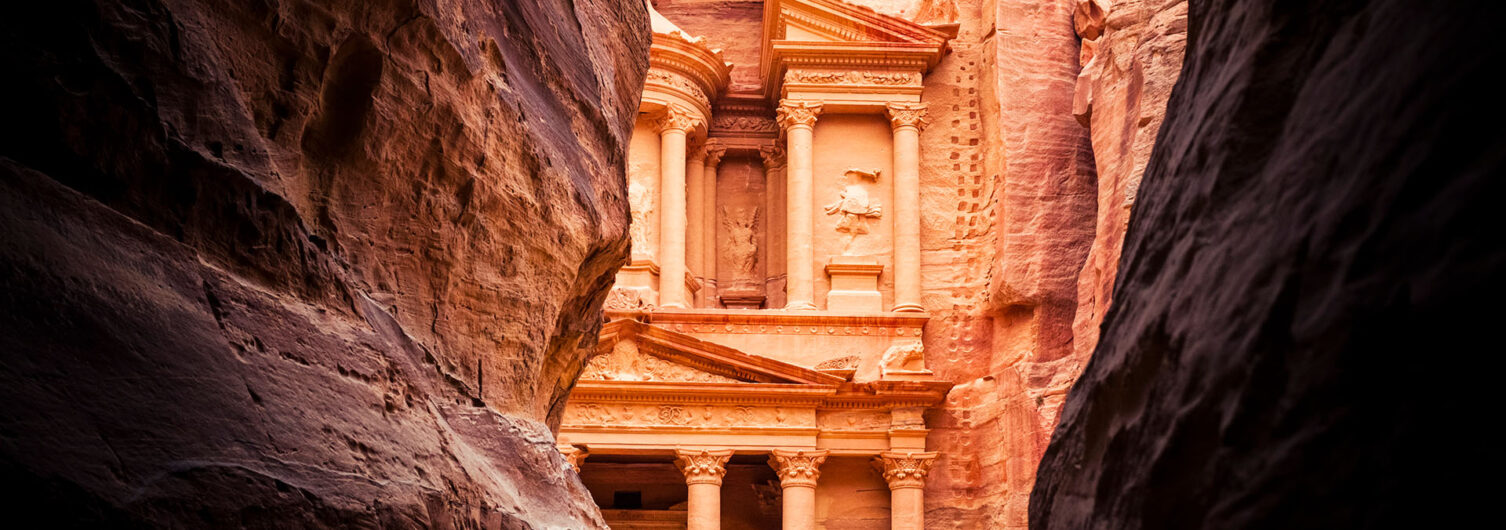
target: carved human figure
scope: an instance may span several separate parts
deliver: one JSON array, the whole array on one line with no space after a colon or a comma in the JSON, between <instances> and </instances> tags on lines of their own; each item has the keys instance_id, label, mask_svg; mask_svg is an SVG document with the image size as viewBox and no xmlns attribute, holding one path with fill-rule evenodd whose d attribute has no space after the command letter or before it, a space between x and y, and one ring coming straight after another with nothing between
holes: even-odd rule
<instances>
[{"instance_id":1,"label":"carved human figure","mask_svg":"<svg viewBox=\"0 0 1506 530\"><path fill-rule=\"evenodd\" d=\"M631 223L629 228L632 248L632 253L636 256L653 256L653 251L649 237L649 224L654 212L649 195L644 188L636 183L630 183L628 193L630 208Z\"/></svg>"},{"instance_id":2,"label":"carved human figure","mask_svg":"<svg viewBox=\"0 0 1506 530\"><path fill-rule=\"evenodd\" d=\"M759 207L745 208L738 208L735 215L731 215L724 206L720 215L723 226L727 234L726 246L734 274L734 284L753 283L758 257L758 250L756 236L756 229L761 212Z\"/></svg>"},{"instance_id":3,"label":"carved human figure","mask_svg":"<svg viewBox=\"0 0 1506 530\"><path fill-rule=\"evenodd\" d=\"M843 255L850 255L852 246L857 237L869 232L868 223L870 219L879 219L882 215L881 207L878 202L871 199L866 189L862 184L861 180L876 180L879 175L879 170L868 171L856 169L848 169L838 182L842 187L837 200L823 207L826 214L839 216L835 230L849 236L843 250Z\"/></svg>"}]
</instances>

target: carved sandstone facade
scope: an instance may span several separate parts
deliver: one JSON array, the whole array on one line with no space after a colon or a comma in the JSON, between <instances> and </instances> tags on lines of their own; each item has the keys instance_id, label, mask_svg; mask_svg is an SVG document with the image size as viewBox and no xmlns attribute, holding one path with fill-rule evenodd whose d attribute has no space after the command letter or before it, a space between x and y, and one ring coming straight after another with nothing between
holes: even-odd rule
<instances>
[{"instance_id":1,"label":"carved sandstone facade","mask_svg":"<svg viewBox=\"0 0 1506 530\"><path fill-rule=\"evenodd\" d=\"M927 370L923 338L930 316L921 300L920 134L927 122L925 73L945 55L950 29L929 27L835 0L769 0L762 3L760 60L736 65L756 72L759 84L741 84L724 55L657 14L650 71L629 158L636 240L633 265L622 270L607 306L610 321L565 410L559 443L573 458L590 452L579 469L612 528L814 528L850 525L921 529L924 521L924 480L937 452L928 451L926 413L941 404L952 385Z\"/></svg>"}]
</instances>

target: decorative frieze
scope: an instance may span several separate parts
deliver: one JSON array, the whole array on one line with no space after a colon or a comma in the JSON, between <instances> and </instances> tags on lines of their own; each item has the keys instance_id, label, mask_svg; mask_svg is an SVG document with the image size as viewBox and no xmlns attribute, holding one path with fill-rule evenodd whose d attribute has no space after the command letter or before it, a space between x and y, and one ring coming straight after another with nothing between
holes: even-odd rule
<instances>
[{"instance_id":1,"label":"decorative frieze","mask_svg":"<svg viewBox=\"0 0 1506 530\"><path fill-rule=\"evenodd\" d=\"M676 467L683 473L688 485L705 484L721 485L726 472L725 465L733 454L733 450L696 450L676 449Z\"/></svg>"},{"instance_id":2,"label":"decorative frieze","mask_svg":"<svg viewBox=\"0 0 1506 530\"><path fill-rule=\"evenodd\" d=\"M711 128L717 131L751 133L777 133L778 125L772 120L765 117L744 115L715 115L712 120Z\"/></svg>"},{"instance_id":3,"label":"decorative frieze","mask_svg":"<svg viewBox=\"0 0 1506 530\"><path fill-rule=\"evenodd\" d=\"M646 84L656 83L682 92L690 96L704 107L709 108L710 100L706 93L694 82L680 75L656 68L651 68L648 72L646 78Z\"/></svg>"},{"instance_id":4,"label":"decorative frieze","mask_svg":"<svg viewBox=\"0 0 1506 530\"><path fill-rule=\"evenodd\" d=\"M934 452L885 452L874 459L874 465L883 475L891 490L910 488L923 489L925 480L938 453Z\"/></svg>"},{"instance_id":5,"label":"decorative frieze","mask_svg":"<svg viewBox=\"0 0 1506 530\"><path fill-rule=\"evenodd\" d=\"M903 87L922 87L922 75L917 72L888 72L853 70L814 70L794 69L786 72L784 78L785 84L820 84L854 86L869 85Z\"/></svg>"},{"instance_id":6,"label":"decorative frieze","mask_svg":"<svg viewBox=\"0 0 1506 530\"><path fill-rule=\"evenodd\" d=\"M813 410L781 407L727 406L656 403L590 403L573 404L567 409L562 423L567 426L655 427L739 428L771 427L804 428L816 427Z\"/></svg>"}]
</instances>

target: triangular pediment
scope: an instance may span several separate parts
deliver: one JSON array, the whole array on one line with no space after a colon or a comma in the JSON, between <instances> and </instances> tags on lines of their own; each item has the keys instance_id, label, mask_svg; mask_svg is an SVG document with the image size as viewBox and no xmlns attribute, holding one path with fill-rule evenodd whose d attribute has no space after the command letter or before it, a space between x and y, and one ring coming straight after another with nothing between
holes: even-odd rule
<instances>
[{"instance_id":1,"label":"triangular pediment","mask_svg":"<svg viewBox=\"0 0 1506 530\"><path fill-rule=\"evenodd\" d=\"M765 16L773 40L804 42L880 43L943 45L948 37L945 33L901 18L876 12L872 9L838 0L769 0L765 5Z\"/></svg>"},{"instance_id":2,"label":"triangular pediment","mask_svg":"<svg viewBox=\"0 0 1506 530\"><path fill-rule=\"evenodd\" d=\"M629 319L608 322L603 328L597 354L587 365L581 375L581 381L715 383L750 383L832 385L844 382L843 378L768 358L745 353L732 348L700 340L685 334Z\"/></svg>"}]
</instances>

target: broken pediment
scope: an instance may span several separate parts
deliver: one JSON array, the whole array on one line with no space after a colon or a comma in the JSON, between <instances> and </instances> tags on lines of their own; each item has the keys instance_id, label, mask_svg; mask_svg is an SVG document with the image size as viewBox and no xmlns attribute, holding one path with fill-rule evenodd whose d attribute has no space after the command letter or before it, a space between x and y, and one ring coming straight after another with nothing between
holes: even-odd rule
<instances>
[{"instance_id":1,"label":"broken pediment","mask_svg":"<svg viewBox=\"0 0 1506 530\"><path fill-rule=\"evenodd\" d=\"M939 47L945 45L948 35L938 30L897 17L879 13L869 8L837 0L771 0L765 4L765 25L771 40L778 41L805 42L882 43L927 45Z\"/></svg>"},{"instance_id":2,"label":"broken pediment","mask_svg":"<svg viewBox=\"0 0 1506 530\"><path fill-rule=\"evenodd\" d=\"M634 382L752 383L832 385L843 383L844 378L776 360L745 353L729 347L703 341L685 334L629 319L622 319L605 324L598 347L598 356L588 363L581 376L581 381Z\"/></svg>"}]
</instances>

